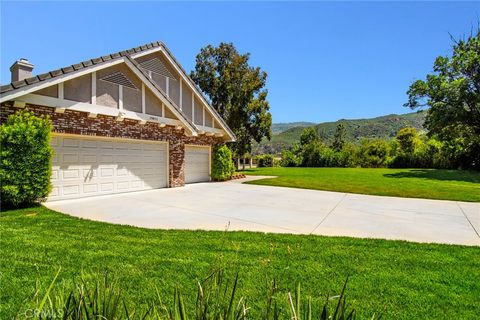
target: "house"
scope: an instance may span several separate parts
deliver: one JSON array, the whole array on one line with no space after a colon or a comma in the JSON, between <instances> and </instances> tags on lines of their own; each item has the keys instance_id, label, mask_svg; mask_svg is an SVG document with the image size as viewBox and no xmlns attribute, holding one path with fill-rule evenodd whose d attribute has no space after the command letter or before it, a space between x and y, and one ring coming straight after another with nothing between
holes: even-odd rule
<instances>
[{"instance_id":1,"label":"house","mask_svg":"<svg viewBox=\"0 0 480 320\"><path fill-rule=\"evenodd\" d=\"M54 128L52 143L55 153L52 165L52 190L48 200L60 200L170 187L180 187L190 183L210 180L210 160L213 146L235 140L235 136L219 115L209 103L163 43L155 42L143 46L89 60L36 76L32 76L33 65L23 58L11 65L12 83L0 86L1 121L21 109L26 108L39 115L45 114L50 116Z\"/></svg>"}]
</instances>

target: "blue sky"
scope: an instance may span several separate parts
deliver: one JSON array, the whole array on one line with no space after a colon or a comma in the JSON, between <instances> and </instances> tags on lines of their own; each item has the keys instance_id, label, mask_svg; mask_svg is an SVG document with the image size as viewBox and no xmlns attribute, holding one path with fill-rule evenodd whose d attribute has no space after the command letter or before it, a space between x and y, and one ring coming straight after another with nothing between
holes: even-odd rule
<instances>
[{"instance_id":1,"label":"blue sky","mask_svg":"<svg viewBox=\"0 0 480 320\"><path fill-rule=\"evenodd\" d=\"M176 3L154 2L87 2L79 3L65 2L1 2L1 83L10 82L9 67L17 58L26 57L36 66L34 72L38 74L95 57L159 40L164 41L187 71L193 70L196 55L201 47L210 44L216 45L222 41L234 43L240 52L251 52L251 64L262 67L268 74L269 99L274 122L309 121L318 122L349 118L365 118L387 114L409 112L402 105L406 100L406 90L414 79L422 78L429 71L436 56L449 54L451 44L449 33L456 37L466 34L476 25L480 15L480 3L412 2L391 3L383 2L339 2L335 3L315 2L186 2Z\"/></svg>"}]
</instances>

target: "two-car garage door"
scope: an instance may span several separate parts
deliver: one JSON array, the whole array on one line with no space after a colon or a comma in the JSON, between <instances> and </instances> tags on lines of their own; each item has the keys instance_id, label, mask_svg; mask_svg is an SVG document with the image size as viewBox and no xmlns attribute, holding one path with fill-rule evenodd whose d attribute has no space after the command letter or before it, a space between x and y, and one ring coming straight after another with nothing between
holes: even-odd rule
<instances>
[{"instance_id":1,"label":"two-car garage door","mask_svg":"<svg viewBox=\"0 0 480 320\"><path fill-rule=\"evenodd\" d=\"M52 191L48 200L58 200L117 193L153 189L167 187L168 175L168 148L166 142L154 142L148 141L60 135L54 135L52 139L52 146L56 152L52 164Z\"/></svg>"},{"instance_id":2,"label":"two-car garage door","mask_svg":"<svg viewBox=\"0 0 480 320\"><path fill-rule=\"evenodd\" d=\"M168 187L168 142L161 142L68 135L53 135L52 140L52 146L55 152L52 162L52 191L49 196L49 200L60 200L144 190ZM210 181L210 148L205 146L194 146L186 145L185 150L185 183Z\"/></svg>"}]
</instances>

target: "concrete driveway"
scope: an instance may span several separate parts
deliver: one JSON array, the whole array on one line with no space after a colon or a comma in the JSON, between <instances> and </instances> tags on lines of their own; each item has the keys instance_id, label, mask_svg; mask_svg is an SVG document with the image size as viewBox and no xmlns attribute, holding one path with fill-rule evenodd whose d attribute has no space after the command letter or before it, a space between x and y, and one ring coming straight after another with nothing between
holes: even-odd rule
<instances>
[{"instance_id":1,"label":"concrete driveway","mask_svg":"<svg viewBox=\"0 0 480 320\"><path fill-rule=\"evenodd\" d=\"M361 237L366 238L398 239L412 241L472 245L480 245L480 203L461 202L374 196L288 188L250 185L241 184L245 179L220 183L201 183L188 185L183 188L166 189L45 203L50 209L87 219L149 228L168 229L241 230L282 233Z\"/></svg>"}]
</instances>

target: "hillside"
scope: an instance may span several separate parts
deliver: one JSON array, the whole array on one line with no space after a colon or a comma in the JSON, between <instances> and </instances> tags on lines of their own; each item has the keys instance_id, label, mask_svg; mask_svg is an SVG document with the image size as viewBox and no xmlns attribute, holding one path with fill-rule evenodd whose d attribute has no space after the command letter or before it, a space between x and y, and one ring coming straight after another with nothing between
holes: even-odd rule
<instances>
[{"instance_id":1,"label":"hillside","mask_svg":"<svg viewBox=\"0 0 480 320\"><path fill-rule=\"evenodd\" d=\"M364 138L368 139L379 138L393 138L399 130L405 127L410 126L414 127L418 130L423 130L423 124L425 117L425 112L420 112L422 111L400 115L394 114L368 119L359 119L349 120L343 119L333 122L318 123L315 127L324 141L331 141L338 123L343 123L346 129L346 137L348 141L357 142ZM282 150L291 146L298 141L302 131L304 130L305 126L296 126L273 135L271 141L264 140L259 144L254 145L253 150L254 154L267 153L278 153Z\"/></svg>"},{"instance_id":2,"label":"hillside","mask_svg":"<svg viewBox=\"0 0 480 320\"><path fill-rule=\"evenodd\" d=\"M273 123L272 126L272 133L274 134L278 134L288 130L292 128L299 127L307 127L315 125L315 123L309 122L291 122L289 123Z\"/></svg>"}]
</instances>

